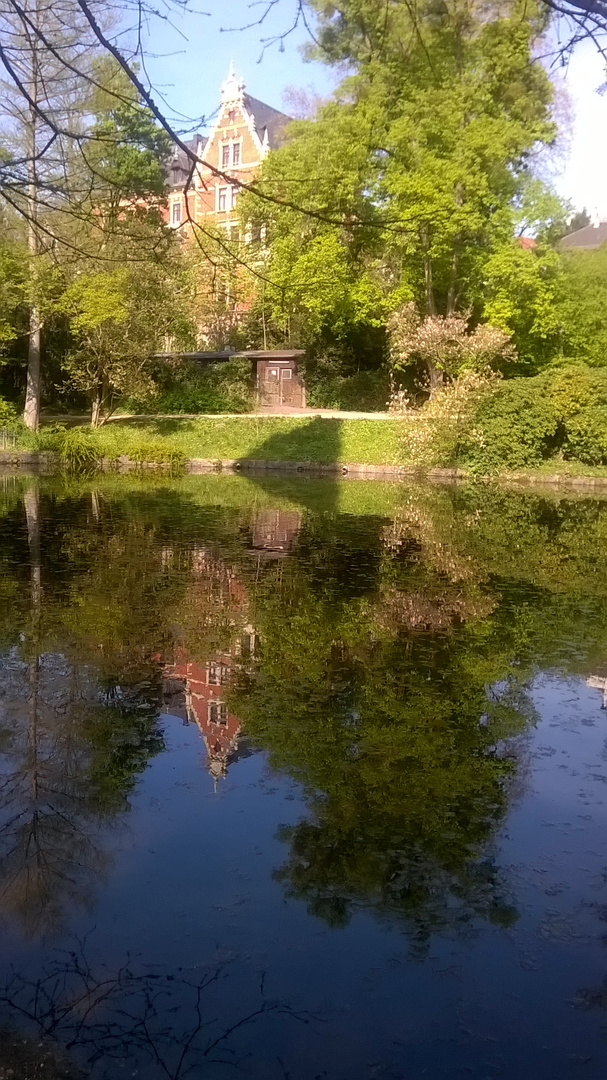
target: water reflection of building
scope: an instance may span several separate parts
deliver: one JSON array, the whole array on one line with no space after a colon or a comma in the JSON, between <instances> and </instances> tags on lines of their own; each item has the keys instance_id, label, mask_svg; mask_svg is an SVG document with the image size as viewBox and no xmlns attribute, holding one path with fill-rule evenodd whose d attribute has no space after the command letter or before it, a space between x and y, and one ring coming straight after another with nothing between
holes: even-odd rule
<instances>
[{"instance_id":1,"label":"water reflection of building","mask_svg":"<svg viewBox=\"0 0 607 1080\"><path fill-rule=\"evenodd\" d=\"M229 765L249 752L241 732L241 720L230 710L226 697L227 686L236 673L246 666L255 653L257 641L255 630L247 621L249 617L247 591L236 570L210 549L199 546L188 554L191 577L182 625L184 640L188 640L187 625L191 626L194 633L209 629L215 637L231 638L231 644L223 651L217 651L211 646L209 660L192 660L183 646L177 645L172 662L163 666L163 703L164 711L198 727L204 741L207 755L207 768L216 781L226 775ZM289 510L261 509L253 515L250 527L251 554L264 559L281 557L289 552L301 526L301 513ZM172 553L162 553L165 560L174 558Z\"/></svg>"},{"instance_id":2,"label":"water reflection of building","mask_svg":"<svg viewBox=\"0 0 607 1080\"><path fill-rule=\"evenodd\" d=\"M607 710L607 676L603 675L595 675L593 676L589 676L586 680L586 685L591 688L597 689L602 692L602 708Z\"/></svg>"},{"instance_id":3,"label":"water reflection of building","mask_svg":"<svg viewBox=\"0 0 607 1080\"><path fill-rule=\"evenodd\" d=\"M299 511L268 509L262 509L257 512L253 520L251 532L251 541L252 551L260 555L271 558L281 557L288 554L299 532L301 525L301 515Z\"/></svg>"},{"instance_id":4,"label":"water reflection of building","mask_svg":"<svg viewBox=\"0 0 607 1080\"><path fill-rule=\"evenodd\" d=\"M186 722L195 723L201 733L206 749L208 770L216 781L226 776L229 765L239 758L248 755L249 750L241 734L241 720L230 710L226 699L226 690L231 677L254 654L256 641L255 630L247 625L229 651L220 653L207 661L191 661L184 655L177 655L174 663L166 665L164 671L163 696L165 710L182 718Z\"/></svg>"}]
</instances>

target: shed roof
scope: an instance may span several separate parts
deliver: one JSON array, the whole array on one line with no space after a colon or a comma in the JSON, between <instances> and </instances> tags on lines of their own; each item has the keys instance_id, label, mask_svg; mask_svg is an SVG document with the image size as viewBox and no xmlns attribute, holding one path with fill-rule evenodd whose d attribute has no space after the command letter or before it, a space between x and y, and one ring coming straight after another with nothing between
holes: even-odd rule
<instances>
[{"instance_id":1,"label":"shed roof","mask_svg":"<svg viewBox=\"0 0 607 1080\"><path fill-rule=\"evenodd\" d=\"M561 247L567 248L590 249L595 248L607 241L607 221L602 221L597 225L588 225L562 238L560 242Z\"/></svg>"}]
</instances>

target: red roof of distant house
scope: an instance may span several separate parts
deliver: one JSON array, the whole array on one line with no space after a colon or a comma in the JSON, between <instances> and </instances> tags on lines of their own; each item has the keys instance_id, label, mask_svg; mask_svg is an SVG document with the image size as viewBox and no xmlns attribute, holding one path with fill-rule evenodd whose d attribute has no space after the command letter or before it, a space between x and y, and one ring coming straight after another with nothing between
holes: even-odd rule
<instances>
[{"instance_id":1,"label":"red roof of distant house","mask_svg":"<svg viewBox=\"0 0 607 1080\"><path fill-rule=\"evenodd\" d=\"M518 242L519 246L524 249L531 250L537 248L537 243L535 239L531 237L525 236L518 236Z\"/></svg>"}]
</instances>

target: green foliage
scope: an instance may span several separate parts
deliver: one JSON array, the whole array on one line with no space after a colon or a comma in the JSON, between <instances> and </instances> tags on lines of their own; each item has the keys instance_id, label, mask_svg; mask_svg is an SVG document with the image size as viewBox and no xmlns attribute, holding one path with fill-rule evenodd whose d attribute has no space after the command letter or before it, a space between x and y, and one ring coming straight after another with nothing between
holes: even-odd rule
<instances>
[{"instance_id":1,"label":"green foliage","mask_svg":"<svg viewBox=\"0 0 607 1080\"><path fill-rule=\"evenodd\" d=\"M370 330L382 331L392 310L412 301L421 316L481 315L487 261L508 246L524 211L536 224L543 215L557 216L561 206L528 183L527 159L531 149L555 136L551 116L552 87L544 70L533 60L532 47L543 21L535 6L513 1L490 14L473 0L442 3L440 11L387 0L346 0L336 9L319 1L313 5L318 17L318 56L326 62L346 65L349 73L313 120L289 124L284 145L265 160L257 185L280 203L263 201L250 192L241 202L243 222L264 230L266 281L257 291L256 309L262 308L272 340L303 343L321 356L328 345L355 352L360 367L373 367L361 346Z\"/></svg>"},{"instance_id":2,"label":"green foliage","mask_svg":"<svg viewBox=\"0 0 607 1080\"><path fill-rule=\"evenodd\" d=\"M100 453L89 432L79 427L66 427L58 425L45 431L40 441L42 448L50 450L58 454L62 467L69 471L78 472L87 472L95 469L100 464Z\"/></svg>"},{"instance_id":3,"label":"green foliage","mask_svg":"<svg viewBox=\"0 0 607 1080\"><path fill-rule=\"evenodd\" d=\"M470 424L467 444L462 453L462 460L474 468L483 471L493 471L500 468L524 468L536 465L558 453L564 458L592 465L607 464L607 373L578 365L531 378L507 380L482 400Z\"/></svg>"},{"instance_id":4,"label":"green foliage","mask_svg":"<svg viewBox=\"0 0 607 1080\"><path fill-rule=\"evenodd\" d=\"M132 200L135 211L140 216L152 212L165 200L167 189L166 166L172 147L170 137L157 123L148 107L138 99L135 87L112 57L107 56L98 60L94 66L94 76L98 85L93 91L90 108L95 117L90 133L88 149L89 160L94 172L95 197L114 212L125 212L125 201Z\"/></svg>"},{"instance_id":5,"label":"green foliage","mask_svg":"<svg viewBox=\"0 0 607 1080\"><path fill-rule=\"evenodd\" d=\"M607 245L594 250L564 251L561 257L561 274L556 299L558 317L561 328L561 353L593 367L607 366L607 323L604 316L607 306Z\"/></svg>"},{"instance_id":6,"label":"green foliage","mask_svg":"<svg viewBox=\"0 0 607 1080\"><path fill-rule=\"evenodd\" d=\"M186 456L183 452L168 441L159 438L137 441L128 447L128 456L130 460L140 465L151 464L162 464L167 465L172 469L178 470L184 468L186 461Z\"/></svg>"},{"instance_id":7,"label":"green foliage","mask_svg":"<svg viewBox=\"0 0 607 1080\"><path fill-rule=\"evenodd\" d=\"M16 410L13 404L9 402L4 398L0 396L0 428L9 428L14 431L17 421L17 415Z\"/></svg>"},{"instance_id":8,"label":"green foliage","mask_svg":"<svg viewBox=\"0 0 607 1080\"><path fill-rule=\"evenodd\" d=\"M28 273L25 249L8 235L7 222L0 213L0 228L4 234L0 239L0 364L4 363L3 354L9 344L15 341L22 324L27 293L27 281Z\"/></svg>"},{"instance_id":9,"label":"green foliage","mask_svg":"<svg viewBox=\"0 0 607 1080\"><path fill-rule=\"evenodd\" d=\"M561 260L555 251L545 246L529 249L524 248L516 241L503 247L488 259L484 269L485 284L483 318L510 334L518 357L511 370L513 374L533 374L547 366L560 350L562 322L557 303L557 296L563 285Z\"/></svg>"},{"instance_id":10,"label":"green foliage","mask_svg":"<svg viewBox=\"0 0 607 1080\"><path fill-rule=\"evenodd\" d=\"M63 294L61 306L69 321L73 344L63 362L72 386L91 395L100 412L116 394L144 397L153 394L156 387L151 376L152 356L168 335L178 340L188 329L188 320L181 302L179 260L120 261L121 243L118 237L107 257L115 262L108 269L93 265L73 278ZM139 230L143 244L151 240L149 223L140 223Z\"/></svg>"},{"instance_id":11,"label":"green foliage","mask_svg":"<svg viewBox=\"0 0 607 1080\"><path fill-rule=\"evenodd\" d=\"M544 379L515 379L506 381L483 400L475 414L469 443L462 455L464 461L475 469L490 472L500 468L522 468L535 466L551 454L557 429L557 420L551 404L546 398Z\"/></svg>"},{"instance_id":12,"label":"green foliage","mask_svg":"<svg viewBox=\"0 0 607 1080\"><path fill-rule=\"evenodd\" d=\"M252 377L251 362L243 358L235 358L228 361L214 364L185 363L153 371L155 393L148 397L127 399L124 403L124 408L135 413L155 413L160 414L183 413L236 413L250 411L253 407Z\"/></svg>"},{"instance_id":13,"label":"green foliage","mask_svg":"<svg viewBox=\"0 0 607 1080\"><path fill-rule=\"evenodd\" d=\"M575 365L549 374L547 381L549 398L558 420L561 439L561 451L564 457L592 465L601 465L607 463L607 368L594 370L582 365Z\"/></svg>"},{"instance_id":14,"label":"green foliage","mask_svg":"<svg viewBox=\"0 0 607 1080\"><path fill-rule=\"evenodd\" d=\"M388 372L384 366L379 369L349 373L343 370L343 366L330 359L320 359L306 364L305 371L306 399L309 407L326 408L356 411L382 411L386 409L390 391Z\"/></svg>"}]
</instances>

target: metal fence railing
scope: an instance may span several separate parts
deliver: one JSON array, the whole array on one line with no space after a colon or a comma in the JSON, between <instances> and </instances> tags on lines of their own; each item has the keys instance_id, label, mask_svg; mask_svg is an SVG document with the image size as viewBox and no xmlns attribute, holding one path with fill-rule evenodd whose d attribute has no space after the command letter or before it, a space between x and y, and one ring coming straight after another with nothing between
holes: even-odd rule
<instances>
[{"instance_id":1,"label":"metal fence railing","mask_svg":"<svg viewBox=\"0 0 607 1080\"><path fill-rule=\"evenodd\" d=\"M16 446L16 438L17 440L16 432L8 429L0 429L0 449L4 450L9 449L14 449Z\"/></svg>"}]
</instances>

